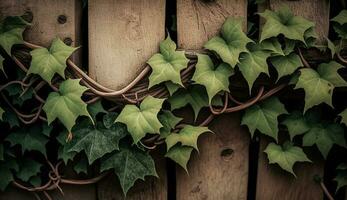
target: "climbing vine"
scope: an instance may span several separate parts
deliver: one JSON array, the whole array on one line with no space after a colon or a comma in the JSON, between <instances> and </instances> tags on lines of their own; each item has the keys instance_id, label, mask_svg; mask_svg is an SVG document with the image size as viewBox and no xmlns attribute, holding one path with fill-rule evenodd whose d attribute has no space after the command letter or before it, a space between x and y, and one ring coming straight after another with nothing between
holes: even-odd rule
<instances>
[{"instance_id":1,"label":"climbing vine","mask_svg":"<svg viewBox=\"0 0 347 200\"><path fill-rule=\"evenodd\" d=\"M1 80L0 84L0 190L6 190L9 184L33 193L38 198L43 195L50 200L49 191L57 189L63 192L59 184L89 184L97 182L109 173L115 173L118 177L121 186L125 195L138 179L143 179L147 176L158 176L150 151L162 145L166 146L166 156L188 171L187 164L193 151L198 151L198 137L203 134L214 134L207 126L217 115L242 111L242 125L248 127L251 137L255 135L264 135L271 142L262 150L266 154L270 164L276 164L284 170L288 172L288 176L296 176L293 166L300 162L313 162L305 152L303 147L309 147L320 152L325 160L334 144L346 149L345 130L347 123L347 110L335 108L333 96L336 88L346 87L347 83L341 73L346 68L347 62L342 55L347 37L347 9L330 20L339 38L338 42L329 40L317 42L314 23L299 16L294 16L289 8L285 6L276 11L267 10L259 15L265 20L258 42L250 39L243 30L243 19L230 17L226 19L219 35L212 38L204 45L205 51L198 53L179 50L169 36L160 43L160 52L151 57L141 73L128 85L120 90L116 91L99 84L91 78L69 58L78 49L68 46L58 38L54 39L50 47L46 48L23 40L22 33L30 24L18 16L5 17L0 24L0 44L1 48L0 61ZM330 53L329 58L318 63L308 62L303 55L311 49L319 49L322 55L326 52ZM347 186L347 162L338 166L336 180L339 188ZM77 174L83 174L87 179L79 180L69 179L63 172L67 165L72 167ZM188 105L194 110L194 120L190 121L176 111ZM289 103L284 94L294 96L300 93L304 95L304 101L299 97ZM322 115L323 107L333 113L329 118ZM209 114L200 114L202 109L209 109Z\"/></svg>"}]
</instances>

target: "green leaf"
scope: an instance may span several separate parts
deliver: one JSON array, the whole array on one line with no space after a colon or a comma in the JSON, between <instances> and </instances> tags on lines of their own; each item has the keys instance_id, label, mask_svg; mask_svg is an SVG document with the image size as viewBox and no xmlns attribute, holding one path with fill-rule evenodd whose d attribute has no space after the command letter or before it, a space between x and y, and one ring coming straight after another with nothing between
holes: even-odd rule
<instances>
[{"instance_id":1,"label":"green leaf","mask_svg":"<svg viewBox=\"0 0 347 200\"><path fill-rule=\"evenodd\" d=\"M67 68L66 61L77 48L75 48L68 46L62 41L58 38L55 38L53 41L51 46L49 50L45 48L41 48L35 49L30 52L32 58L29 70L28 70L27 74L37 74L41 76L46 82L50 83L55 73L58 73L61 77L65 79L65 75L64 73L66 66Z\"/></svg>"},{"instance_id":2,"label":"green leaf","mask_svg":"<svg viewBox=\"0 0 347 200\"><path fill-rule=\"evenodd\" d=\"M294 16L288 6L283 6L277 11L273 11L267 10L263 13L260 13L260 16L266 19L265 24L262 29L260 41L273 37L277 37L278 35L282 34L289 39L301 41L305 43L304 35L305 31L314 26L313 22L307 20L300 16Z\"/></svg>"},{"instance_id":3,"label":"green leaf","mask_svg":"<svg viewBox=\"0 0 347 200\"><path fill-rule=\"evenodd\" d=\"M25 182L28 182L30 179L31 178L39 174L42 166L43 165L32 159L26 158L22 160L21 159L19 167L20 166L19 170L16 174L16 177Z\"/></svg>"},{"instance_id":4,"label":"green leaf","mask_svg":"<svg viewBox=\"0 0 347 200\"><path fill-rule=\"evenodd\" d=\"M305 133L310 130L311 126L309 122L300 112L296 111L293 112L289 114L291 115L287 116L286 117L282 123L280 123L284 125L287 127L290 137L290 138L292 141L294 137L298 135L301 135Z\"/></svg>"},{"instance_id":5,"label":"green leaf","mask_svg":"<svg viewBox=\"0 0 347 200\"><path fill-rule=\"evenodd\" d=\"M277 80L278 80L282 77L288 75L290 75L295 72L298 68L303 66L300 57L294 52L290 54L285 56L280 56L272 57L270 60L270 61L275 68L278 73L278 77Z\"/></svg>"},{"instance_id":6,"label":"green leaf","mask_svg":"<svg viewBox=\"0 0 347 200\"><path fill-rule=\"evenodd\" d=\"M347 86L347 82L339 75L338 70L342 68L344 68L344 66L334 61L330 61L329 63L324 63L320 64L318 68L318 72L322 78L328 81L334 85L336 87L345 87Z\"/></svg>"},{"instance_id":7,"label":"green leaf","mask_svg":"<svg viewBox=\"0 0 347 200\"><path fill-rule=\"evenodd\" d=\"M6 137L5 140L11 143L11 146L19 145L21 146L22 154L23 154L27 151L32 151L34 150L39 152L46 156L46 145L49 140L46 136L42 134L42 129L38 126L31 126L31 127L19 129L18 131L13 132Z\"/></svg>"},{"instance_id":8,"label":"green leaf","mask_svg":"<svg viewBox=\"0 0 347 200\"><path fill-rule=\"evenodd\" d=\"M5 59L0 55L0 71L1 71L5 74L4 68L3 65Z\"/></svg>"},{"instance_id":9,"label":"green leaf","mask_svg":"<svg viewBox=\"0 0 347 200\"><path fill-rule=\"evenodd\" d=\"M173 146L175 147L170 148L170 150L166 153L165 157L167 157L176 162L177 163L188 172L187 168L187 164L190 158L193 148L193 147L177 145Z\"/></svg>"},{"instance_id":10,"label":"green leaf","mask_svg":"<svg viewBox=\"0 0 347 200\"><path fill-rule=\"evenodd\" d=\"M247 125L251 133L252 137L253 137L255 130L258 129L262 133L271 137L278 141L278 119L277 121L278 116L284 114L288 114L284 106L277 98L273 97L247 109L246 110L244 115L243 115L241 125Z\"/></svg>"},{"instance_id":11,"label":"green leaf","mask_svg":"<svg viewBox=\"0 0 347 200\"><path fill-rule=\"evenodd\" d=\"M67 165L68 161L72 161L77 154L76 152L71 152L69 151L71 147L71 143L67 141L67 137L68 133L67 131L64 131L58 135L57 138L56 138L60 145L58 149L58 159L60 159L65 163L63 164Z\"/></svg>"},{"instance_id":12,"label":"green leaf","mask_svg":"<svg viewBox=\"0 0 347 200\"><path fill-rule=\"evenodd\" d=\"M152 72L149 78L149 88L165 81L170 81L173 83L183 86L180 75L181 70L186 68L189 61L185 56L184 51L176 51L176 45L171 39L169 35L165 40L160 43L160 53L155 54L146 62L151 66Z\"/></svg>"},{"instance_id":13,"label":"green leaf","mask_svg":"<svg viewBox=\"0 0 347 200\"><path fill-rule=\"evenodd\" d=\"M125 124L134 141L134 143L138 143L147 133L158 134L160 133L160 128L164 126L159 121L157 116L160 110L165 99L161 99L155 98L151 96L147 96L142 102L139 109L136 105L126 105L121 112L117 118L115 122L120 122Z\"/></svg>"},{"instance_id":14,"label":"green leaf","mask_svg":"<svg viewBox=\"0 0 347 200\"><path fill-rule=\"evenodd\" d=\"M170 81L166 81L165 84L166 87L169 92L170 96L172 96L180 87L181 89L181 86L177 84L173 83Z\"/></svg>"},{"instance_id":15,"label":"green leaf","mask_svg":"<svg viewBox=\"0 0 347 200\"><path fill-rule=\"evenodd\" d=\"M144 180L145 176L157 176L154 162L151 156L147 153L139 149L135 146L124 145L120 145L120 151L116 151L109 157L102 161L101 166L101 172L110 169L114 169L114 171L117 175L119 179L122 188L125 195L138 179Z\"/></svg>"},{"instance_id":16,"label":"green leaf","mask_svg":"<svg viewBox=\"0 0 347 200\"><path fill-rule=\"evenodd\" d=\"M103 107L101 100L100 100L88 105L87 108L88 111L94 122L95 121L96 123L97 119L96 118L99 113L102 113L107 114L107 112Z\"/></svg>"},{"instance_id":17,"label":"green leaf","mask_svg":"<svg viewBox=\"0 0 347 200\"><path fill-rule=\"evenodd\" d=\"M340 171L336 174L338 175L334 178L334 182L335 180L337 183L337 187L336 191L340 190L343 187L347 186L347 171Z\"/></svg>"},{"instance_id":18,"label":"green leaf","mask_svg":"<svg viewBox=\"0 0 347 200\"><path fill-rule=\"evenodd\" d=\"M6 18L0 22L0 46L5 50L8 55L11 55L11 50L13 45L17 44L21 44L23 43L23 39L22 35L25 28L29 24L22 19L21 17L15 16L6 17Z\"/></svg>"},{"instance_id":19,"label":"green leaf","mask_svg":"<svg viewBox=\"0 0 347 200\"><path fill-rule=\"evenodd\" d=\"M4 119L1 121L7 122L9 124L10 128L19 127L19 121L17 116L14 112L9 109L5 107L4 110L6 111L4 112L2 118Z\"/></svg>"},{"instance_id":20,"label":"green leaf","mask_svg":"<svg viewBox=\"0 0 347 200\"><path fill-rule=\"evenodd\" d=\"M342 10L338 15L331 19L331 21L333 21L339 23L341 25L343 25L347 23L347 10Z\"/></svg>"},{"instance_id":21,"label":"green leaf","mask_svg":"<svg viewBox=\"0 0 347 200\"><path fill-rule=\"evenodd\" d=\"M70 133L72 128L73 127L78 116L90 116L87 110L87 105L81 98L82 94L87 90L87 88L79 84L80 79L67 79L61 83L60 87L58 92L51 92L48 97L45 104L44 103L43 110L46 112L48 124L49 124L57 118L62 122Z\"/></svg>"},{"instance_id":22,"label":"green leaf","mask_svg":"<svg viewBox=\"0 0 347 200\"><path fill-rule=\"evenodd\" d=\"M341 125L337 124L329 124L319 123L317 124L316 124L304 135L303 140L303 146L311 146L316 145L323 156L326 159L329 152L335 143L336 144L346 148L346 142L344 136L344 130Z\"/></svg>"},{"instance_id":23,"label":"green leaf","mask_svg":"<svg viewBox=\"0 0 347 200\"><path fill-rule=\"evenodd\" d=\"M88 161L86 157L87 156L82 156L78 161L73 167L74 171L78 174L84 173L82 174L88 174L88 165L89 167Z\"/></svg>"},{"instance_id":24,"label":"green leaf","mask_svg":"<svg viewBox=\"0 0 347 200\"><path fill-rule=\"evenodd\" d=\"M272 56L284 56L286 55L282 48L282 46L278 40L277 38L270 38L265 40L260 43L260 48L264 50L270 51Z\"/></svg>"},{"instance_id":25,"label":"green leaf","mask_svg":"<svg viewBox=\"0 0 347 200\"><path fill-rule=\"evenodd\" d=\"M282 146L272 143L269 144L264 151L267 154L269 161L270 164L276 163L283 169L292 174L296 177L295 172L294 174L293 168L294 164L298 162L312 162L311 160L307 158L306 154L303 152L302 148L294 146L289 142L285 142Z\"/></svg>"},{"instance_id":26,"label":"green leaf","mask_svg":"<svg viewBox=\"0 0 347 200\"><path fill-rule=\"evenodd\" d=\"M6 90L11 98L12 103L16 105L22 106L25 101L32 99L34 92L32 87L31 87L26 91L25 92L21 85L17 84L13 84L5 88L5 92ZM24 92L26 93L23 93Z\"/></svg>"},{"instance_id":27,"label":"green leaf","mask_svg":"<svg viewBox=\"0 0 347 200\"><path fill-rule=\"evenodd\" d=\"M3 121L3 115L5 112L0 106L0 121Z\"/></svg>"},{"instance_id":28,"label":"green leaf","mask_svg":"<svg viewBox=\"0 0 347 200\"><path fill-rule=\"evenodd\" d=\"M70 147L69 152L73 151L78 152L84 151L87 157L90 165L96 160L100 158L106 154L111 152L115 150L119 150L118 144L121 139L126 136L127 132L125 127L122 124L116 123L110 128L105 128L100 122L95 126L88 120L86 120L86 123L82 123L76 126L73 130L74 136L70 142Z\"/></svg>"},{"instance_id":29,"label":"green leaf","mask_svg":"<svg viewBox=\"0 0 347 200\"><path fill-rule=\"evenodd\" d=\"M176 116L172 114L172 112L165 110L164 109L163 113L158 115L159 122L164 126L160 128L160 138L166 138L171 132L171 130L175 128L175 127L183 118L176 117Z\"/></svg>"},{"instance_id":30,"label":"green leaf","mask_svg":"<svg viewBox=\"0 0 347 200\"><path fill-rule=\"evenodd\" d=\"M229 17L224 23L221 32L221 37L217 36L210 39L204 46L207 49L216 52L221 58L224 62L229 64L233 69L239 61L239 53L248 51L246 45L253 41L246 36L246 35L242 30L242 19L238 18Z\"/></svg>"},{"instance_id":31,"label":"green leaf","mask_svg":"<svg viewBox=\"0 0 347 200\"><path fill-rule=\"evenodd\" d=\"M240 62L238 66L243 76L246 80L248 84L250 92L253 85L253 84L260 74L263 73L267 74L269 76L268 66L267 61L267 59L270 55L270 53L266 51L261 50L256 47L250 52L240 54Z\"/></svg>"},{"instance_id":32,"label":"green leaf","mask_svg":"<svg viewBox=\"0 0 347 200\"><path fill-rule=\"evenodd\" d=\"M172 147L178 143L179 143L184 146L189 146L195 148L197 151L198 149L197 142L200 135L207 132L211 132L212 133L213 132L206 127L197 127L189 125L185 125L183 129L181 129L179 133L172 133L167 136L165 141L167 145L167 150L169 151Z\"/></svg>"},{"instance_id":33,"label":"green leaf","mask_svg":"<svg viewBox=\"0 0 347 200\"><path fill-rule=\"evenodd\" d=\"M340 113L339 115L342 119L341 118L341 123L344 123L347 127L347 109L346 109Z\"/></svg>"},{"instance_id":34,"label":"green leaf","mask_svg":"<svg viewBox=\"0 0 347 200\"><path fill-rule=\"evenodd\" d=\"M9 159L11 160L4 161L0 161L0 191L4 191L10 183L14 180L13 173L14 172L19 170L19 168L17 162L13 159Z\"/></svg>"},{"instance_id":35,"label":"green leaf","mask_svg":"<svg viewBox=\"0 0 347 200\"><path fill-rule=\"evenodd\" d=\"M209 99L210 104L212 100L215 95L221 91L225 91L229 92L229 77L234 73L232 68L227 64L223 63L219 65L215 68L213 63L209 56L200 54L198 54L198 61L196 65L196 69L192 79L194 81L198 84L202 85L206 88Z\"/></svg>"}]
</instances>

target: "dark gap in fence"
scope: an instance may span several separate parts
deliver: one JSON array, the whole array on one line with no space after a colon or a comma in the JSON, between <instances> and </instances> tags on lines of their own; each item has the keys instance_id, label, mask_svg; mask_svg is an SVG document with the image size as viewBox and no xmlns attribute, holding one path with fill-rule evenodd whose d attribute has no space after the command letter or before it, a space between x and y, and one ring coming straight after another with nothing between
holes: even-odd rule
<instances>
[{"instance_id":1,"label":"dark gap in fence","mask_svg":"<svg viewBox=\"0 0 347 200\"><path fill-rule=\"evenodd\" d=\"M84 69L88 71L89 67L89 53L88 34L88 1L86 0L82 0L82 4L81 23L81 37L82 55L82 65Z\"/></svg>"},{"instance_id":2,"label":"dark gap in fence","mask_svg":"<svg viewBox=\"0 0 347 200\"><path fill-rule=\"evenodd\" d=\"M176 0L167 0L166 3L166 8L165 21L165 25L167 33L169 34L173 41L177 42L177 31L176 20L177 22L176 13L177 9L176 4ZM168 159L166 159L166 166L167 186L167 200L176 200L176 165L172 160Z\"/></svg>"}]
</instances>

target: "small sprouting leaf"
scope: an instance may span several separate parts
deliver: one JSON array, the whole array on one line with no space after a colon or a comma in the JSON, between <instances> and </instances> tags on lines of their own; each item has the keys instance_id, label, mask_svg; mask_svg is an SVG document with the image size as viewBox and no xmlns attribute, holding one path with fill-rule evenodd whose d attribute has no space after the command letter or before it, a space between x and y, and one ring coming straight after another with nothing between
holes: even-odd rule
<instances>
[{"instance_id":1,"label":"small sprouting leaf","mask_svg":"<svg viewBox=\"0 0 347 200\"><path fill-rule=\"evenodd\" d=\"M48 97L45 104L44 103L43 109L47 116L48 125L57 118L62 122L70 133L72 128L73 127L78 116L86 116L90 117L90 116L87 110L87 105L81 98L82 94L87 90L87 88L79 84L80 80L78 79L67 79L61 83L60 87L58 92L51 92Z\"/></svg>"},{"instance_id":2,"label":"small sprouting leaf","mask_svg":"<svg viewBox=\"0 0 347 200\"><path fill-rule=\"evenodd\" d=\"M25 182L28 182L30 179L31 178L39 174L42 166L42 164L32 159L26 158L22 160L21 160L19 164L19 170L16 174L16 177Z\"/></svg>"},{"instance_id":3,"label":"small sprouting leaf","mask_svg":"<svg viewBox=\"0 0 347 200\"><path fill-rule=\"evenodd\" d=\"M292 12L288 6L283 6L277 11L273 11L267 10L259 15L267 20L266 21L262 29L260 41L273 37L277 37L278 35L283 34L287 39L297 40L301 41L305 43L304 34L308 29L314 26L313 22L307 20L300 16L294 16Z\"/></svg>"},{"instance_id":4,"label":"small sprouting leaf","mask_svg":"<svg viewBox=\"0 0 347 200\"><path fill-rule=\"evenodd\" d=\"M81 123L75 126L72 131L74 136L70 142L69 146L70 146L69 152L79 152L84 151L87 157L90 165L96 160L100 158L106 154L111 152L115 150L119 150L118 144L121 139L126 136L127 132L125 127L119 123L115 123L111 128L106 128L100 122L95 126L87 119L85 123Z\"/></svg>"},{"instance_id":5,"label":"small sprouting leaf","mask_svg":"<svg viewBox=\"0 0 347 200\"><path fill-rule=\"evenodd\" d=\"M229 77L234 73L232 68L227 64L223 63L219 65L215 68L213 63L209 56L207 55L198 54L198 61L196 65L196 70L192 78L192 80L196 82L198 84L203 85L206 89L209 98L209 102L210 104L212 100L215 95L221 91L228 91L229 93Z\"/></svg>"},{"instance_id":6,"label":"small sprouting leaf","mask_svg":"<svg viewBox=\"0 0 347 200\"><path fill-rule=\"evenodd\" d=\"M300 58L297 54L293 52L294 53L288 54L290 55L272 57L270 60L270 61L273 65L278 73L278 80L282 77L294 73L296 69L303 66L303 65Z\"/></svg>"},{"instance_id":7,"label":"small sprouting leaf","mask_svg":"<svg viewBox=\"0 0 347 200\"><path fill-rule=\"evenodd\" d=\"M19 145L21 146L22 153L23 155L26 151L30 151L34 150L40 152L44 155L46 156L46 145L48 141L48 138L44 135L42 134L42 130L40 126L32 126L30 127L25 129L21 129L8 135L5 140L11 143L12 146Z\"/></svg>"},{"instance_id":8,"label":"small sprouting leaf","mask_svg":"<svg viewBox=\"0 0 347 200\"><path fill-rule=\"evenodd\" d=\"M17 162L13 159L9 159L11 160L1 161L0 162L0 191L4 191L10 183L14 180L13 173L14 172L18 171L19 169Z\"/></svg>"},{"instance_id":9,"label":"small sprouting leaf","mask_svg":"<svg viewBox=\"0 0 347 200\"><path fill-rule=\"evenodd\" d=\"M29 70L28 70L27 74L37 74L41 76L46 82L50 83L55 73L57 73L65 79L65 75L64 73L66 66L67 68L66 61L77 48L75 48L68 46L62 41L58 38L55 38L53 41L51 46L49 50L45 48L41 48L35 49L30 52L32 58Z\"/></svg>"},{"instance_id":10,"label":"small sprouting leaf","mask_svg":"<svg viewBox=\"0 0 347 200\"><path fill-rule=\"evenodd\" d=\"M324 157L326 159L329 152L333 146L335 144L336 144L343 147L347 147L346 142L344 136L344 130L342 126L338 124L327 124L319 123L317 124L316 124L304 135L303 140L303 146L311 146L315 144Z\"/></svg>"},{"instance_id":11,"label":"small sprouting leaf","mask_svg":"<svg viewBox=\"0 0 347 200\"><path fill-rule=\"evenodd\" d=\"M341 123L344 123L347 127L347 109L346 109L340 113L339 115L342 119L341 118Z\"/></svg>"},{"instance_id":12,"label":"small sprouting leaf","mask_svg":"<svg viewBox=\"0 0 347 200\"><path fill-rule=\"evenodd\" d=\"M267 59L270 55L270 53L259 49L255 46L251 51L246 53L242 53L240 56L240 62L238 66L243 76L246 80L248 84L249 88L249 91L251 91L253 84L260 74L263 73L269 75L267 60Z\"/></svg>"},{"instance_id":13,"label":"small sprouting leaf","mask_svg":"<svg viewBox=\"0 0 347 200\"><path fill-rule=\"evenodd\" d=\"M188 172L187 168L187 164L190 158L192 151L195 148L187 146L175 145L174 147L170 148L170 150L166 153L165 157L167 157L176 162L177 163Z\"/></svg>"},{"instance_id":14,"label":"small sprouting leaf","mask_svg":"<svg viewBox=\"0 0 347 200\"><path fill-rule=\"evenodd\" d=\"M281 146L274 143L270 143L266 148L264 151L267 154L269 161L270 164L276 163L283 169L292 174L296 177L295 172L294 174L293 168L294 164L298 162L312 162L311 160L307 158L306 154L303 152L302 148L294 146L294 145L287 141Z\"/></svg>"},{"instance_id":15,"label":"small sprouting leaf","mask_svg":"<svg viewBox=\"0 0 347 200\"><path fill-rule=\"evenodd\" d=\"M166 81L170 81L173 83L183 86L180 75L181 70L187 67L189 60L185 56L184 51L176 51L176 45L171 39L169 35L165 40L160 43L160 53L155 54L146 62L152 67L152 72L149 78L149 88L162 82Z\"/></svg>"},{"instance_id":16,"label":"small sprouting leaf","mask_svg":"<svg viewBox=\"0 0 347 200\"><path fill-rule=\"evenodd\" d=\"M310 130L311 127L309 122L300 112L296 111L290 113L290 115L285 118L283 122L280 123L284 125L287 127L290 137L290 138L292 141L294 137L298 135L301 135L305 133Z\"/></svg>"},{"instance_id":17,"label":"small sprouting leaf","mask_svg":"<svg viewBox=\"0 0 347 200\"><path fill-rule=\"evenodd\" d=\"M3 19L0 23L0 46L4 48L4 49L8 55L11 55L11 49L13 45L17 44L21 44L23 43L23 39L22 35L25 28L25 27L30 24L28 23L20 17L18 16L10 16Z\"/></svg>"},{"instance_id":18,"label":"small sprouting leaf","mask_svg":"<svg viewBox=\"0 0 347 200\"><path fill-rule=\"evenodd\" d=\"M103 107L102 102L101 104L101 100L98 101L92 104L89 104L87 107L87 109L90 114L90 115L95 122L97 121L96 116L100 113L108 114L107 113L107 112Z\"/></svg>"},{"instance_id":19,"label":"small sprouting leaf","mask_svg":"<svg viewBox=\"0 0 347 200\"><path fill-rule=\"evenodd\" d=\"M151 156L147 153L139 149L135 146L126 145L120 144L120 150L115 152L101 162L101 172L110 169L114 169L114 171L117 175L119 179L122 188L125 195L138 179L144 180L145 176L157 176L154 162Z\"/></svg>"},{"instance_id":20,"label":"small sprouting leaf","mask_svg":"<svg viewBox=\"0 0 347 200\"><path fill-rule=\"evenodd\" d=\"M140 108L134 105L126 105L121 112L117 118L115 122L120 122L125 124L135 143L139 143L137 142L144 137L147 133L158 134L160 133L160 128L164 126L159 121L157 116L160 110L165 99L160 99L149 96L144 99L140 105Z\"/></svg>"},{"instance_id":21,"label":"small sprouting leaf","mask_svg":"<svg viewBox=\"0 0 347 200\"><path fill-rule=\"evenodd\" d=\"M166 138L171 132L171 130L175 128L175 127L183 118L176 117L172 112L165 110L164 109L163 113L158 115L159 122L164 126L160 128L160 138Z\"/></svg>"},{"instance_id":22,"label":"small sprouting leaf","mask_svg":"<svg viewBox=\"0 0 347 200\"><path fill-rule=\"evenodd\" d=\"M206 127L197 127L189 125L185 125L183 129L181 129L179 133L173 133L169 134L166 138L167 150L169 151L172 147L178 143L179 143L184 146L189 146L195 148L197 151L198 149L197 145L198 137L202 134L208 132L213 132Z\"/></svg>"},{"instance_id":23,"label":"small sprouting leaf","mask_svg":"<svg viewBox=\"0 0 347 200\"><path fill-rule=\"evenodd\" d=\"M221 30L221 36L217 36L210 39L204 46L207 49L216 52L221 58L224 62L229 64L233 69L239 61L239 53L248 51L246 45L253 41L246 36L246 35L242 30L242 19L238 18L229 17L224 23Z\"/></svg>"},{"instance_id":24,"label":"small sprouting leaf","mask_svg":"<svg viewBox=\"0 0 347 200\"><path fill-rule=\"evenodd\" d=\"M278 99L278 98L273 97L257 105L254 105L246 110L244 115L243 115L241 124L243 125L247 125L251 133L252 137L253 137L255 131L257 128L260 132L273 138L277 141L278 139L278 119L277 121L278 116L283 114L287 114L287 112L284 106Z\"/></svg>"}]
</instances>

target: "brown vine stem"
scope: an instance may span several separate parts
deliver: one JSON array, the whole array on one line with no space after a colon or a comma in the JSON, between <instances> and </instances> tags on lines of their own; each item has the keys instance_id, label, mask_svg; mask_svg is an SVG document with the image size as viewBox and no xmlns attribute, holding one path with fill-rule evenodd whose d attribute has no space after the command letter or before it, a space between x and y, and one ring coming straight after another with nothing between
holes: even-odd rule
<instances>
[{"instance_id":1,"label":"brown vine stem","mask_svg":"<svg viewBox=\"0 0 347 200\"><path fill-rule=\"evenodd\" d=\"M334 200L334 199L326 187L323 181L320 181L320 185L324 193L328 198L330 200Z\"/></svg>"},{"instance_id":2,"label":"brown vine stem","mask_svg":"<svg viewBox=\"0 0 347 200\"><path fill-rule=\"evenodd\" d=\"M29 86L30 85L22 82L23 81L13 80L15 81L11 81L1 86L0 87L0 92L9 86L13 84L19 84L25 87Z\"/></svg>"},{"instance_id":3,"label":"brown vine stem","mask_svg":"<svg viewBox=\"0 0 347 200\"><path fill-rule=\"evenodd\" d=\"M223 107L220 111L215 111L212 105L210 103L209 107L212 114L217 115L221 114L225 112L228 106L228 102L229 98L227 97L229 97L228 92L225 92L224 106Z\"/></svg>"},{"instance_id":4,"label":"brown vine stem","mask_svg":"<svg viewBox=\"0 0 347 200\"><path fill-rule=\"evenodd\" d=\"M308 68L312 68L311 67L310 65L304 57L300 49L301 48L297 48L299 56L304 66Z\"/></svg>"},{"instance_id":5,"label":"brown vine stem","mask_svg":"<svg viewBox=\"0 0 347 200\"><path fill-rule=\"evenodd\" d=\"M338 59L343 63L347 65L347 60L343 58L339 52L336 54Z\"/></svg>"}]
</instances>

